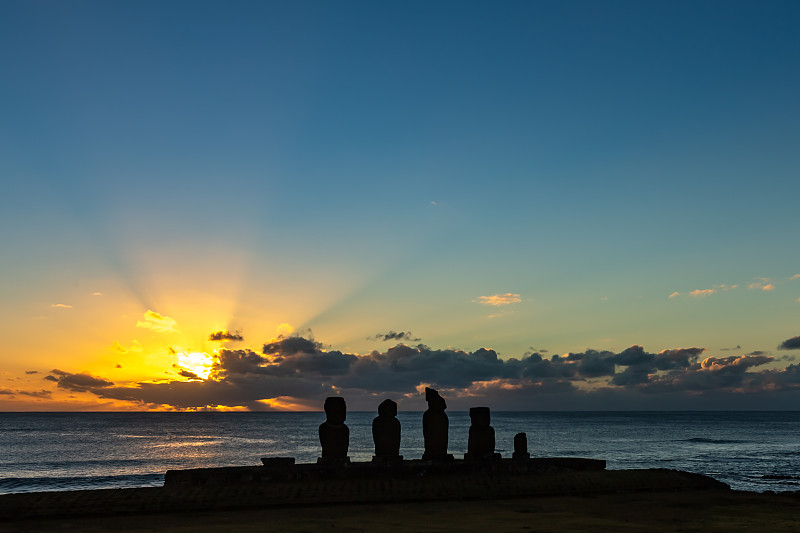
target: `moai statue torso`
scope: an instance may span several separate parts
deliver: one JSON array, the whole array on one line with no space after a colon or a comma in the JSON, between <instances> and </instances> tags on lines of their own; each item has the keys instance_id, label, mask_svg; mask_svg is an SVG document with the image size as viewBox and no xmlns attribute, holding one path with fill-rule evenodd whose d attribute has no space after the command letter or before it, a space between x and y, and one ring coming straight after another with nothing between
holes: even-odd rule
<instances>
[{"instance_id":1,"label":"moai statue torso","mask_svg":"<svg viewBox=\"0 0 800 533\"><path fill-rule=\"evenodd\" d=\"M435 389L426 388L426 400L428 403L428 409L423 416L423 432L425 451L422 459L430 459L435 460L448 458L447 450L449 426L449 420L445 412L447 406L445 401Z\"/></svg>"},{"instance_id":2,"label":"moai statue torso","mask_svg":"<svg viewBox=\"0 0 800 533\"><path fill-rule=\"evenodd\" d=\"M470 409L471 426L469 430L468 451L469 458L474 459L481 459L493 457L495 446L495 433L490 424L490 411L488 407L475 407Z\"/></svg>"},{"instance_id":3,"label":"moai statue torso","mask_svg":"<svg viewBox=\"0 0 800 533\"><path fill-rule=\"evenodd\" d=\"M343 398L339 397L328 397L325 401L324 407L326 415L326 421L319 426L319 437L322 450L322 460L346 460L349 444L349 429L344 423L346 416L346 404Z\"/></svg>"},{"instance_id":4,"label":"moai statue torso","mask_svg":"<svg viewBox=\"0 0 800 533\"><path fill-rule=\"evenodd\" d=\"M396 417L397 411L397 405L394 401L387 399L380 404L378 410L378 416L373 420L372 427L372 431L375 448L375 456L378 458L400 458L399 454L401 435L401 425L399 421Z\"/></svg>"}]
</instances>

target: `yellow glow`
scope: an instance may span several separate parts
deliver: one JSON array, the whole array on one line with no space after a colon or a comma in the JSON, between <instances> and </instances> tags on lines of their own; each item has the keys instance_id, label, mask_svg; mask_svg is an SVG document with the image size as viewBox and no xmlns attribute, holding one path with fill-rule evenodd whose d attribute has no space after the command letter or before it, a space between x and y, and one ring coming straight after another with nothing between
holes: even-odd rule
<instances>
[{"instance_id":1,"label":"yellow glow","mask_svg":"<svg viewBox=\"0 0 800 533\"><path fill-rule=\"evenodd\" d=\"M315 411L319 410L318 405L314 404L304 403L294 398L284 396L268 399L258 400L258 402L278 411Z\"/></svg>"},{"instance_id":2,"label":"yellow glow","mask_svg":"<svg viewBox=\"0 0 800 533\"><path fill-rule=\"evenodd\" d=\"M207 353L201 352L192 352L190 353L178 353L177 356L179 365L184 369L192 372L202 379L207 379L211 371L213 363L213 357Z\"/></svg>"}]
</instances>

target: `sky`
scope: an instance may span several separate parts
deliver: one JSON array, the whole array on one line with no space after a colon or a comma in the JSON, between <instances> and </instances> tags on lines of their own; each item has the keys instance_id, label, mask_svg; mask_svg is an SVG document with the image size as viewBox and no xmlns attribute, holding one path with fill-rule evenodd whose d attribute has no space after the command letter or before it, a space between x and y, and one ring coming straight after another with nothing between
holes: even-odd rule
<instances>
[{"instance_id":1,"label":"sky","mask_svg":"<svg viewBox=\"0 0 800 533\"><path fill-rule=\"evenodd\" d=\"M405 410L424 410L424 387L438 388L452 410L481 405L510 410L613 409L800 409L800 213L800 4L792 1L271 2L10 0L0 3L0 336L0 411L129 410L321 410L325 396L343 395L351 409L372 410L387 396Z\"/></svg>"}]
</instances>

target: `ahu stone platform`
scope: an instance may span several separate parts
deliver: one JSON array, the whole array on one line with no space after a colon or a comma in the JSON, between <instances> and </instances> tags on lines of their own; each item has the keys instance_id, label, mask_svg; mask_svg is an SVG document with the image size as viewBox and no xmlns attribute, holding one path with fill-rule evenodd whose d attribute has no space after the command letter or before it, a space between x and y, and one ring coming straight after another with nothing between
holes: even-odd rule
<instances>
[{"instance_id":1,"label":"ahu stone platform","mask_svg":"<svg viewBox=\"0 0 800 533\"><path fill-rule=\"evenodd\" d=\"M526 471L468 469L456 464L450 469L437 465L412 465L398 475L385 472L378 475L366 475L369 469L355 463L338 471L308 468L303 465L295 466L302 475L272 472L262 466L170 471L164 487L10 494L0 496L0 522L25 518L44 518L185 512L190 513L223 510L370 503L388 504L419 501L478 500L631 492L695 491L699 490L730 491L727 485L706 476L673 470L659 469L609 471L597 468L604 462L586 462L569 459L546 459L533 462L539 470ZM565 464L579 467L579 469L564 469Z\"/></svg>"}]
</instances>

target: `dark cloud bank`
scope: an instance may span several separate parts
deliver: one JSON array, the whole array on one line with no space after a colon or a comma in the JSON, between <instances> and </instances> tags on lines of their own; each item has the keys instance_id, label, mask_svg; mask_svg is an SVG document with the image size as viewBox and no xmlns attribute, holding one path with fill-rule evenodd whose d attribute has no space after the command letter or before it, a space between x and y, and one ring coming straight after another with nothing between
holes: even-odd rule
<instances>
[{"instance_id":1,"label":"dark cloud bank","mask_svg":"<svg viewBox=\"0 0 800 533\"><path fill-rule=\"evenodd\" d=\"M210 379L202 380L188 369L178 369L177 375L190 379L120 386L100 376L54 370L44 379L57 382L59 388L80 392L88 392L102 398L128 401L147 406L172 406L178 408L201 408L209 406L241 406L256 410L268 409L260 400L279 399L318 409L326 396L344 395L351 410L373 410L386 397L394 398L404 410L422 410L426 407L419 390L427 384L441 390L454 411L484 404L498 410L795 409L800 399L800 364L777 369L766 366L776 358L766 355L707 356L704 348L678 348L650 354L640 346L632 346L618 353L592 350L548 357L538 353L502 360L494 350L481 348L473 352L398 344L386 350L360 355L325 349L320 342L293 335L263 345L262 350L221 348Z\"/></svg>"}]
</instances>

